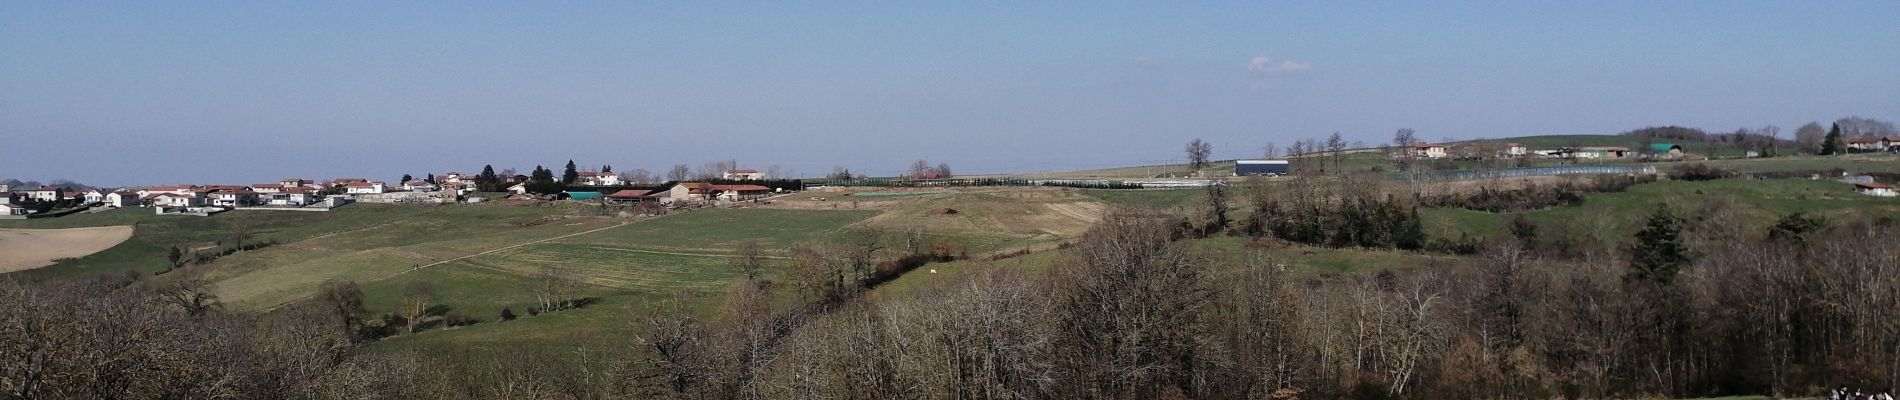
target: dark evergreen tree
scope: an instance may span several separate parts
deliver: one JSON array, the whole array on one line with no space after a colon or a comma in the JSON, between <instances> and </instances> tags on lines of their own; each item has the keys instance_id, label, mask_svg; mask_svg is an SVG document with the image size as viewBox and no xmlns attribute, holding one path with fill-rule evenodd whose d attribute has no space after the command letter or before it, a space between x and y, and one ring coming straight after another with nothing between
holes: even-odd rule
<instances>
[{"instance_id":1,"label":"dark evergreen tree","mask_svg":"<svg viewBox=\"0 0 1900 400\"><path fill-rule=\"evenodd\" d=\"M1800 212L1796 212L1783 217L1773 226L1769 228L1768 236L1771 240L1799 242L1805 242L1807 235L1825 228L1827 222L1819 216L1809 216Z\"/></svg>"},{"instance_id":2,"label":"dark evergreen tree","mask_svg":"<svg viewBox=\"0 0 1900 400\"><path fill-rule=\"evenodd\" d=\"M572 184L579 178L575 163L571 160L569 160L566 165L561 179L561 183L566 184Z\"/></svg>"},{"instance_id":3,"label":"dark evergreen tree","mask_svg":"<svg viewBox=\"0 0 1900 400\"><path fill-rule=\"evenodd\" d=\"M475 180L477 184L477 190L485 192L492 192L499 191L497 187L500 181L491 165L485 165L481 173L477 176Z\"/></svg>"},{"instance_id":4,"label":"dark evergreen tree","mask_svg":"<svg viewBox=\"0 0 1900 400\"><path fill-rule=\"evenodd\" d=\"M1824 138L1821 151L1821 155L1835 155L1845 153L1845 149L1839 123L1835 123Z\"/></svg>"},{"instance_id":5,"label":"dark evergreen tree","mask_svg":"<svg viewBox=\"0 0 1900 400\"><path fill-rule=\"evenodd\" d=\"M412 176L408 174L404 174L400 179L399 183L398 184L406 183L414 179L413 178Z\"/></svg>"},{"instance_id":6,"label":"dark evergreen tree","mask_svg":"<svg viewBox=\"0 0 1900 400\"><path fill-rule=\"evenodd\" d=\"M429 183L434 184L438 183L437 182L436 177L431 173L429 173L424 180Z\"/></svg>"},{"instance_id":7,"label":"dark evergreen tree","mask_svg":"<svg viewBox=\"0 0 1900 400\"><path fill-rule=\"evenodd\" d=\"M600 173L605 174L611 174L613 171L611 165L602 165L600 169Z\"/></svg>"},{"instance_id":8,"label":"dark evergreen tree","mask_svg":"<svg viewBox=\"0 0 1900 400\"><path fill-rule=\"evenodd\" d=\"M1672 283L1679 270L1691 262L1692 258L1689 250L1681 240L1680 232L1683 221L1665 206L1660 206L1648 218L1644 228L1635 235L1636 242L1631 246L1629 278L1668 285Z\"/></svg>"}]
</instances>

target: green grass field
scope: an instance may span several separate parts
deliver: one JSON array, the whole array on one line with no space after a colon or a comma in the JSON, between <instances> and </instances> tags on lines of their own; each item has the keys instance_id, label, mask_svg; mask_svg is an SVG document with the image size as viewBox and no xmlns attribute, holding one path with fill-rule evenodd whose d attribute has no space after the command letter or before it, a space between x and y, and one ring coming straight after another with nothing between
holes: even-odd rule
<instances>
[{"instance_id":1,"label":"green grass field","mask_svg":"<svg viewBox=\"0 0 1900 400\"><path fill-rule=\"evenodd\" d=\"M44 229L125 225L135 226L135 234L124 243L102 252L52 266L23 272L18 275L27 278L135 271L150 273L165 270L167 249L175 245L188 249L214 246L218 241L228 239L238 227L246 228L255 240L275 240L286 244L325 234L343 232L390 220L414 217L434 210L429 208L356 203L327 213L250 211L221 213L209 217L161 216L146 208L130 208L45 219L0 221L0 228L21 228Z\"/></svg>"},{"instance_id":2,"label":"green grass field","mask_svg":"<svg viewBox=\"0 0 1900 400\"><path fill-rule=\"evenodd\" d=\"M855 210L789 210L752 208L748 209L707 209L676 214L600 233L563 240L567 243L584 243L623 246L657 250L712 251L730 251L747 242L757 243L768 249L782 249L800 243L821 239L840 232L850 225L878 214L877 211Z\"/></svg>"}]
</instances>

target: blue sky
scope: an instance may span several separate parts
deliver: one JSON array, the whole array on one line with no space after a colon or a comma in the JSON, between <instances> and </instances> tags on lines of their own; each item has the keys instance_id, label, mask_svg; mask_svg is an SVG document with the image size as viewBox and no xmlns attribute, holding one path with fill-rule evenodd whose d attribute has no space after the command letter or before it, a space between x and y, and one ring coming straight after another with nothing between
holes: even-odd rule
<instances>
[{"instance_id":1,"label":"blue sky","mask_svg":"<svg viewBox=\"0 0 1900 400\"><path fill-rule=\"evenodd\" d=\"M841 165L859 172L894 174L919 157L952 164L960 172L1046 171L1165 162L1182 158L1182 144L1197 136L1213 142L1216 158L1256 157L1263 145L1340 132L1352 139L1379 143L1406 126L1430 140L1568 133L1612 133L1644 126L1673 124L1720 130L1775 124L1788 133L1799 124L1854 115L1900 119L1900 2L1767 2L1733 1L1186 3L770 2L267 2L9 2L0 6L0 177L73 180L103 185L264 181L284 177L364 176L391 181L402 174L559 164L569 159L626 170L734 159L749 167L780 165L811 176Z\"/></svg>"}]
</instances>

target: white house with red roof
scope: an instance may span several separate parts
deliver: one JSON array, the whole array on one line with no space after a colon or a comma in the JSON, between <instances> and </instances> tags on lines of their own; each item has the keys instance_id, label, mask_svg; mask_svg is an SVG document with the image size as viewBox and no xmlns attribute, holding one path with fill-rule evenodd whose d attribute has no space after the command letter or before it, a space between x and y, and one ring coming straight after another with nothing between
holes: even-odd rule
<instances>
[{"instance_id":1,"label":"white house with red roof","mask_svg":"<svg viewBox=\"0 0 1900 400\"><path fill-rule=\"evenodd\" d=\"M308 188L300 187L285 188L278 192L265 195L260 195L260 199L266 203L272 205L301 206L315 203L318 198L316 191Z\"/></svg>"},{"instance_id":2,"label":"white house with red roof","mask_svg":"<svg viewBox=\"0 0 1900 400\"><path fill-rule=\"evenodd\" d=\"M256 204L258 200L259 194L248 189L236 189L234 190L221 190L211 193L208 199L210 205L218 206L233 207L248 206Z\"/></svg>"},{"instance_id":3,"label":"white house with red roof","mask_svg":"<svg viewBox=\"0 0 1900 400\"><path fill-rule=\"evenodd\" d=\"M9 203L0 204L0 215L24 215L28 213L28 209L21 205Z\"/></svg>"},{"instance_id":4,"label":"white house with red roof","mask_svg":"<svg viewBox=\"0 0 1900 400\"><path fill-rule=\"evenodd\" d=\"M1892 185L1876 182L1855 183L1855 189L1857 193L1871 196L1882 197L1896 197L1900 192L1896 192L1895 188Z\"/></svg>"},{"instance_id":5,"label":"white house with red roof","mask_svg":"<svg viewBox=\"0 0 1900 400\"><path fill-rule=\"evenodd\" d=\"M286 186L281 183L266 183L262 184L255 184L249 187L252 191L261 195L266 194L279 193L283 191Z\"/></svg>"},{"instance_id":6,"label":"white house with red roof","mask_svg":"<svg viewBox=\"0 0 1900 400\"><path fill-rule=\"evenodd\" d=\"M1423 158L1443 158L1448 155L1447 146L1437 144L1420 143L1409 146L1407 150L1412 157Z\"/></svg>"},{"instance_id":7,"label":"white house with red roof","mask_svg":"<svg viewBox=\"0 0 1900 400\"><path fill-rule=\"evenodd\" d=\"M80 198L83 203L89 204L102 202L107 193L101 190L95 189L89 189L79 192Z\"/></svg>"},{"instance_id":8,"label":"white house with red roof","mask_svg":"<svg viewBox=\"0 0 1900 400\"><path fill-rule=\"evenodd\" d=\"M382 182L375 182L366 181L362 182L351 182L344 185L345 193L352 194L378 194L386 192L386 188Z\"/></svg>"},{"instance_id":9,"label":"white house with red roof","mask_svg":"<svg viewBox=\"0 0 1900 400\"><path fill-rule=\"evenodd\" d=\"M44 186L24 192L26 198L39 201L52 202L56 202L66 198L66 192L63 188Z\"/></svg>"},{"instance_id":10,"label":"white house with red roof","mask_svg":"<svg viewBox=\"0 0 1900 400\"><path fill-rule=\"evenodd\" d=\"M148 195L143 199L154 207L194 207L203 205L203 198L195 194L181 194L169 192L163 192Z\"/></svg>"},{"instance_id":11,"label":"white house with red roof","mask_svg":"<svg viewBox=\"0 0 1900 400\"><path fill-rule=\"evenodd\" d=\"M412 180L402 184L402 189L408 191L416 192L427 191L434 191L438 187L434 184L423 180Z\"/></svg>"},{"instance_id":12,"label":"white house with red roof","mask_svg":"<svg viewBox=\"0 0 1900 400\"><path fill-rule=\"evenodd\" d=\"M126 190L121 190L106 194L102 200L105 206L112 207L132 207L140 205L140 196L136 191Z\"/></svg>"},{"instance_id":13,"label":"white house with red roof","mask_svg":"<svg viewBox=\"0 0 1900 400\"><path fill-rule=\"evenodd\" d=\"M438 182L446 184L449 183L455 183L472 184L473 181L472 177L464 175L458 172L446 172L448 173L441 174L436 177Z\"/></svg>"}]
</instances>

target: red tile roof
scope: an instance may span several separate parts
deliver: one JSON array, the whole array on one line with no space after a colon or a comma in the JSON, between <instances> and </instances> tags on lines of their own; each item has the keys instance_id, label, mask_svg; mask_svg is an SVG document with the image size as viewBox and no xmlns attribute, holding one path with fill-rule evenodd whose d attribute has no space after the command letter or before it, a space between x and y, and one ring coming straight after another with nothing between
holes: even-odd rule
<instances>
[{"instance_id":1,"label":"red tile roof","mask_svg":"<svg viewBox=\"0 0 1900 400\"><path fill-rule=\"evenodd\" d=\"M282 188L285 186L281 184L271 183L264 184L257 184L250 186L253 188Z\"/></svg>"},{"instance_id":2,"label":"red tile roof","mask_svg":"<svg viewBox=\"0 0 1900 400\"><path fill-rule=\"evenodd\" d=\"M1875 182L1870 182L1866 183L1857 183L1856 187L1860 188L1871 189L1883 189L1892 188L1892 186L1883 183Z\"/></svg>"},{"instance_id":3,"label":"red tile roof","mask_svg":"<svg viewBox=\"0 0 1900 400\"><path fill-rule=\"evenodd\" d=\"M632 199L644 197L652 193L652 191L646 190L642 190L624 189L626 190L621 190L608 195L609 198L626 199Z\"/></svg>"}]
</instances>

